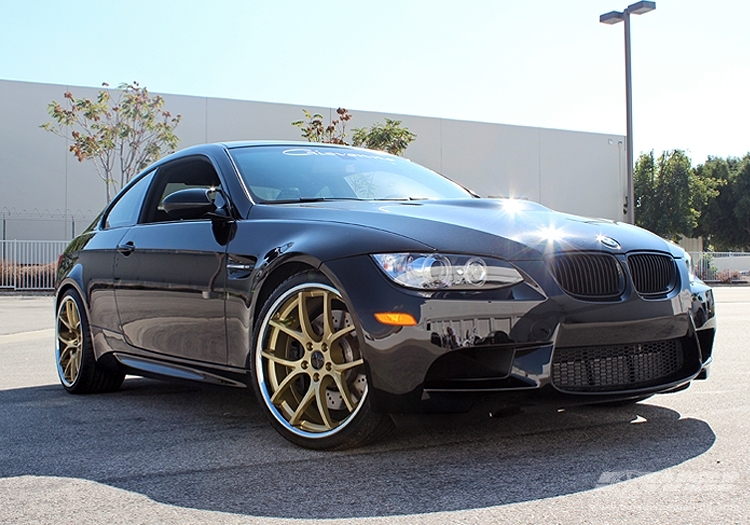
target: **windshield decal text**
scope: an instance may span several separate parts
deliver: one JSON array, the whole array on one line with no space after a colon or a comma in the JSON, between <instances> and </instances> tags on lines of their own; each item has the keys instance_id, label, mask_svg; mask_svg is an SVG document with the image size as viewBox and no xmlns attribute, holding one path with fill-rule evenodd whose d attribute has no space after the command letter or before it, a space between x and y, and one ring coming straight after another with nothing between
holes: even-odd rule
<instances>
[{"instance_id":1,"label":"windshield decal text","mask_svg":"<svg viewBox=\"0 0 750 525\"><path fill-rule=\"evenodd\" d=\"M372 159L386 161L391 163L395 162L394 159L384 156L370 154L357 152L335 151L330 151L305 148L295 148L282 151L282 154L292 156L308 156L312 155L325 156L333 156L343 158L359 158Z\"/></svg>"}]
</instances>

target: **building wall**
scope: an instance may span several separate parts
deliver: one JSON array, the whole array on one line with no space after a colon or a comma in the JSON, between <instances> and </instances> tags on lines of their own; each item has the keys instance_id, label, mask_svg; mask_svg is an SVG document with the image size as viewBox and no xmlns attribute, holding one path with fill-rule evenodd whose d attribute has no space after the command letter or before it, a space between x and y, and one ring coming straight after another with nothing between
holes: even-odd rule
<instances>
[{"instance_id":1,"label":"building wall","mask_svg":"<svg viewBox=\"0 0 750 525\"><path fill-rule=\"evenodd\" d=\"M513 196L532 200L561 211L616 220L625 219L622 208L626 191L626 168L623 136L370 112L351 109L350 128L369 126L388 117L400 120L418 137L405 152L406 157L440 172L484 196ZM38 126L51 120L46 109L51 100L63 101L63 92L70 90L77 97L95 97L99 89L0 80L0 217L2 221L2 239L64 240L83 230L95 217L106 202L104 183L99 179L93 161L79 163L69 151L66 140L43 130ZM300 130L289 123L301 119L303 106L164 94L166 109L183 117L177 131L181 148L204 142L259 139L300 140ZM335 116L335 108L304 106L308 111Z\"/></svg>"}]
</instances>

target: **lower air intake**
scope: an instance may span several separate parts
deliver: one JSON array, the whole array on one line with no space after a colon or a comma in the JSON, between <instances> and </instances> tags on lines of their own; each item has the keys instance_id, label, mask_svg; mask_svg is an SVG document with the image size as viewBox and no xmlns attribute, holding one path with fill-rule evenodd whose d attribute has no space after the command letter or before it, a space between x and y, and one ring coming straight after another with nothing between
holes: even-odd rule
<instances>
[{"instance_id":1,"label":"lower air intake","mask_svg":"<svg viewBox=\"0 0 750 525\"><path fill-rule=\"evenodd\" d=\"M684 361L682 345L679 339L655 342L634 344L573 348L556 348L552 359L552 382L560 390L572 392L613 392L650 387L678 380Z\"/></svg>"}]
</instances>

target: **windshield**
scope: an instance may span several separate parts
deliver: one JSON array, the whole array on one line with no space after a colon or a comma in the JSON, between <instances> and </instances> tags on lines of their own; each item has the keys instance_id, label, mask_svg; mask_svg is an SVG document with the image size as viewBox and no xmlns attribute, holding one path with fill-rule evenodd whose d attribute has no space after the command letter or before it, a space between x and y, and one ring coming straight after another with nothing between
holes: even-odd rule
<instances>
[{"instance_id":1,"label":"windshield","mask_svg":"<svg viewBox=\"0 0 750 525\"><path fill-rule=\"evenodd\" d=\"M439 199L471 198L471 194L465 189L435 172L405 159L373 151L316 145L306 146L253 146L233 148L229 151L245 183L256 202L276 203L315 200L355 199L360 200Z\"/></svg>"}]
</instances>

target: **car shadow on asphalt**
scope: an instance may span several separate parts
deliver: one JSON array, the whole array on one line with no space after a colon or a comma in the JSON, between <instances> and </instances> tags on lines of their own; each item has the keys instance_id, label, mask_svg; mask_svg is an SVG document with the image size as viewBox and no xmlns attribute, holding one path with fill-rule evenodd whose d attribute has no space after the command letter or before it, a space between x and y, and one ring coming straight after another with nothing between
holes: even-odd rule
<instances>
[{"instance_id":1,"label":"car shadow on asphalt","mask_svg":"<svg viewBox=\"0 0 750 525\"><path fill-rule=\"evenodd\" d=\"M283 518L351 518L474 509L573 494L638 475L658 472L703 454L717 439L707 422L686 417L659 405L659 397L631 406L612 408L589 407L490 418L474 413L464 416L399 417L399 426L388 439L368 447L340 452L318 452L301 449L286 442L268 425L255 399L247 391L128 378L120 391L108 395L72 396L56 385L0 391L0 478L26 475L65 477L89 480L141 494L162 503L198 509Z\"/></svg>"}]
</instances>

